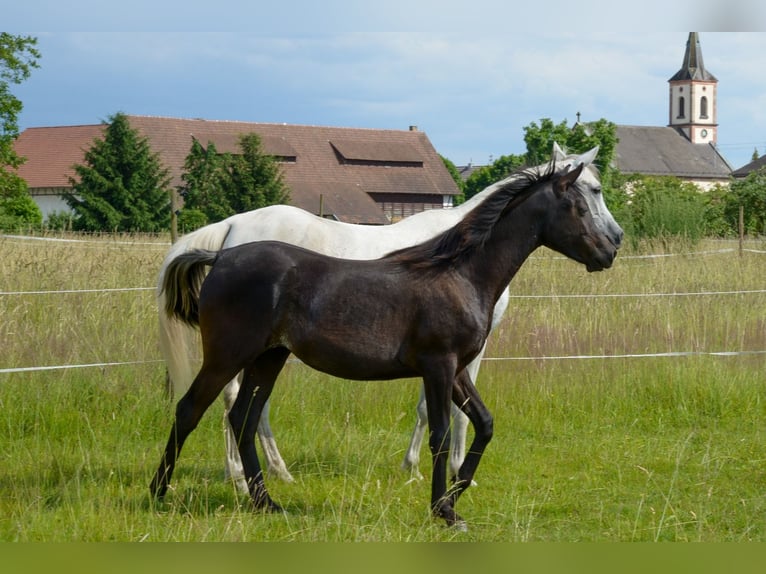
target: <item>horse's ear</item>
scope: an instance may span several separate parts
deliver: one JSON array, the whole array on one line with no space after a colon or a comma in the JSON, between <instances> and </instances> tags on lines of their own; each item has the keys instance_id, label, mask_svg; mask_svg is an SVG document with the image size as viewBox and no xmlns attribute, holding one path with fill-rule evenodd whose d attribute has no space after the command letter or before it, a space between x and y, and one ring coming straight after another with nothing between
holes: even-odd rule
<instances>
[{"instance_id":1,"label":"horse's ear","mask_svg":"<svg viewBox=\"0 0 766 574\"><path fill-rule=\"evenodd\" d=\"M566 156L566 154L556 141L554 141L553 144L552 157L554 162L563 160Z\"/></svg>"},{"instance_id":2,"label":"horse's ear","mask_svg":"<svg viewBox=\"0 0 766 574\"><path fill-rule=\"evenodd\" d=\"M580 162L573 170L568 165L564 171L554 184L554 188L557 194L561 195L567 192L567 190L571 187L581 174L586 164Z\"/></svg>"},{"instance_id":3,"label":"horse's ear","mask_svg":"<svg viewBox=\"0 0 766 574\"><path fill-rule=\"evenodd\" d=\"M595 159L597 155L599 150L599 146L598 145L583 154L582 154L577 158L577 163L581 163L585 165L590 165Z\"/></svg>"}]
</instances>

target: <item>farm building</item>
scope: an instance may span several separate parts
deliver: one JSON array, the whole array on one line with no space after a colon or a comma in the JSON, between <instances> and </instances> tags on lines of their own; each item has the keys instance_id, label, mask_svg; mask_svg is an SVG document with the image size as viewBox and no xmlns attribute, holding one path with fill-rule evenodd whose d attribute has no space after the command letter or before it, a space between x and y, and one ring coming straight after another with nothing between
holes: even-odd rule
<instances>
[{"instance_id":1,"label":"farm building","mask_svg":"<svg viewBox=\"0 0 766 574\"><path fill-rule=\"evenodd\" d=\"M178 190L182 185L181 176L185 159L195 138L204 146L213 143L219 152L236 152L240 134L255 133L261 138L264 152L277 158L281 164L284 179L290 189L291 203L308 211L345 222L369 224L385 224L423 210L448 207L459 190L425 133L412 126L407 130L385 130L171 118L128 115L130 125L144 136L169 170L173 186ZM18 172L27 181L30 192L45 216L51 212L69 210L61 195L70 185L69 178L74 175L72 166L83 161L84 153L103 132L104 124L96 125L28 128L21 133L14 147L18 154L28 159Z\"/></svg>"}]
</instances>

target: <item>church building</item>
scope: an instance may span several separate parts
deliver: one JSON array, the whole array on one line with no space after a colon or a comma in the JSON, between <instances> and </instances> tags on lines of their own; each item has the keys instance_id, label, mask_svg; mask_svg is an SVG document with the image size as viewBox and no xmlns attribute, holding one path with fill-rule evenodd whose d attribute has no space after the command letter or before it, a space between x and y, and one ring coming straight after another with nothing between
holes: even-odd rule
<instances>
[{"instance_id":1,"label":"church building","mask_svg":"<svg viewBox=\"0 0 766 574\"><path fill-rule=\"evenodd\" d=\"M668 125L663 127L617 125L618 142L614 160L615 167L625 174L638 174L654 176L675 176L694 183L704 190L716 184L727 184L733 169L717 149L717 78L707 70L704 64L699 34L693 31L688 38L681 68L669 80Z\"/></svg>"}]
</instances>

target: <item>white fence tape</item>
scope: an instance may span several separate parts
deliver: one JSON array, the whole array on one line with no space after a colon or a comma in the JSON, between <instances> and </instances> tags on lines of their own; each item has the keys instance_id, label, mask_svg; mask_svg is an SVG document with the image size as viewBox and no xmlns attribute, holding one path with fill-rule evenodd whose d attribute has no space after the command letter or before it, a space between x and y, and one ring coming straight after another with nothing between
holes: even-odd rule
<instances>
[{"instance_id":1,"label":"white fence tape","mask_svg":"<svg viewBox=\"0 0 766 574\"><path fill-rule=\"evenodd\" d=\"M159 358L155 360L141 361L115 362L96 363L73 365L66 365L46 366L30 367L12 368L0 369L0 374L28 372L45 371L100 367L107 367L129 365L148 364L165 362Z\"/></svg>"},{"instance_id":2,"label":"white fence tape","mask_svg":"<svg viewBox=\"0 0 766 574\"><path fill-rule=\"evenodd\" d=\"M154 246L167 248L172 244L168 242L159 241L155 242L141 242L128 240L124 241L112 239L73 239L49 237L44 237L4 234L0 234L0 238L4 238L21 241L33 241L48 242L71 243L84 245L89 244L93 244L101 246L118 245L135 245Z\"/></svg>"},{"instance_id":3,"label":"white fence tape","mask_svg":"<svg viewBox=\"0 0 766 574\"><path fill-rule=\"evenodd\" d=\"M557 360L609 359L650 358L684 357L701 356L730 357L749 355L766 355L766 350L760 351L756 350L754 351L729 351L713 352L697 351L632 354L592 355L550 356L524 357L484 357L482 361L534 361Z\"/></svg>"},{"instance_id":4,"label":"white fence tape","mask_svg":"<svg viewBox=\"0 0 766 574\"><path fill-rule=\"evenodd\" d=\"M139 291L154 290L157 288L151 287L138 287L136 288L116 288L94 289L82 289L60 290L21 291L14 291L4 292L0 291L0 296L6 295L8 296L17 295L15 296L32 295L65 294L86 293L99 293L122 292Z\"/></svg>"},{"instance_id":5,"label":"white fence tape","mask_svg":"<svg viewBox=\"0 0 766 574\"><path fill-rule=\"evenodd\" d=\"M552 356L508 357L483 357L483 361L491 362L508 361L552 361L575 360L657 358L706 356L719 357L729 357L766 355L766 351L756 351L732 351L710 352L699 351L631 354L595 355ZM1 374L87 368L97 367L101 368L117 366L163 363L162 359L155 360L99 363L32 367L10 368L0 369ZM302 363L297 359L291 359L287 362Z\"/></svg>"}]
</instances>

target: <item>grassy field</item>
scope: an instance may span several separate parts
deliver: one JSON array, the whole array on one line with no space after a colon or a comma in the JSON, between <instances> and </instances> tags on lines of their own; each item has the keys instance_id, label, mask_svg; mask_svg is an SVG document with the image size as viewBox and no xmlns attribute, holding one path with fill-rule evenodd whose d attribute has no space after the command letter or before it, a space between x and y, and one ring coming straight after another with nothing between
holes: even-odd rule
<instances>
[{"instance_id":1,"label":"grassy field","mask_svg":"<svg viewBox=\"0 0 766 574\"><path fill-rule=\"evenodd\" d=\"M0 270L0 482L0 541L449 541L766 541L766 302L766 286L766 254L747 250L740 258L733 243L709 242L694 248L650 246L621 253L613 269L595 275L545 250L532 255L513 283L511 309L491 340L478 385L495 418L495 435L477 472L477 485L461 498L457 510L470 522L467 534L448 529L428 515L429 481L410 482L399 466L412 429L418 380L363 383L335 379L290 362L273 392L272 423L283 455L297 481L293 485L269 480L272 497L289 511L285 516L254 514L223 476L223 440L220 403L210 409L182 453L171 490L163 504L152 501L147 492L171 423L172 405L164 394L164 368L158 351L153 291L133 289L151 287L167 247L160 238L108 237L74 243L0 237L4 263ZM23 371L19 368L130 362L131 364ZM424 448L420 470L430 475L430 459ZM761 242L749 246L764 251Z\"/></svg>"}]
</instances>

